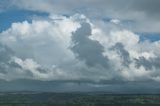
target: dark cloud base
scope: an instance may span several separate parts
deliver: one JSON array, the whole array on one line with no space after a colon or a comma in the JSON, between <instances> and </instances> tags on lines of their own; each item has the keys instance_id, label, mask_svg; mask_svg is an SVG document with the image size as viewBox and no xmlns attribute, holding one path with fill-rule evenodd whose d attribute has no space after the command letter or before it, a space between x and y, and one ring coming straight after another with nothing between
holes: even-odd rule
<instances>
[{"instance_id":1,"label":"dark cloud base","mask_svg":"<svg viewBox=\"0 0 160 106\"><path fill-rule=\"evenodd\" d=\"M160 93L159 88L160 90L160 83L152 82L151 81L145 82L130 82L115 84L95 84L85 83L81 83L74 81L47 81L29 80L17 80L9 82L3 81L1 79L0 84L0 91L29 91L46 92L102 92L108 94L156 94Z\"/></svg>"}]
</instances>

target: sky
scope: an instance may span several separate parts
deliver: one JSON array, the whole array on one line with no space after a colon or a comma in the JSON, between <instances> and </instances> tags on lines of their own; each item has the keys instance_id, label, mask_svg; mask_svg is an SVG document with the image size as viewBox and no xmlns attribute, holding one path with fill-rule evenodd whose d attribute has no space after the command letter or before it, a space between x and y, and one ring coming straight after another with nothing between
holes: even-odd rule
<instances>
[{"instance_id":1,"label":"sky","mask_svg":"<svg viewBox=\"0 0 160 106\"><path fill-rule=\"evenodd\" d=\"M71 0L37 0L11 0L1 0L0 3L0 91L20 91L24 90L37 91L68 92L82 91L85 92L92 92L97 91L113 93L159 93L160 85L160 20L159 22L160 16L159 12L160 10L160 0L83 0L79 1Z\"/></svg>"}]
</instances>

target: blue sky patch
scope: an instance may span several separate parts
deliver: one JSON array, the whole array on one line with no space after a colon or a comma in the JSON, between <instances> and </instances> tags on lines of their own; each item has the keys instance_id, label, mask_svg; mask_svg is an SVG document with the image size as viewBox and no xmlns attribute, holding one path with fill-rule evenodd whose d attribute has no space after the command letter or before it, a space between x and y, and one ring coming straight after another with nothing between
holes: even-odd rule
<instances>
[{"instance_id":1,"label":"blue sky patch","mask_svg":"<svg viewBox=\"0 0 160 106\"><path fill-rule=\"evenodd\" d=\"M147 40L152 42L157 41L159 41L160 39L160 33L138 33L139 36L140 34L140 41L146 41Z\"/></svg>"},{"instance_id":2,"label":"blue sky patch","mask_svg":"<svg viewBox=\"0 0 160 106\"><path fill-rule=\"evenodd\" d=\"M44 16L42 17L50 15L48 13L40 12L25 10L10 10L0 13L0 32L1 32L7 29L11 26L12 23L17 22L21 22L27 20L29 22L31 22L33 16Z\"/></svg>"}]
</instances>

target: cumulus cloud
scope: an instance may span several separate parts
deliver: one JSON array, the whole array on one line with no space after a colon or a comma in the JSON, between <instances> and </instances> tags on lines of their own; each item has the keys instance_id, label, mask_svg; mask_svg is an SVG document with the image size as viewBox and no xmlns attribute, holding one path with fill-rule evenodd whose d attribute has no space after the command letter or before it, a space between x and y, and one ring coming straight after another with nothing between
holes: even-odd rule
<instances>
[{"instance_id":1,"label":"cumulus cloud","mask_svg":"<svg viewBox=\"0 0 160 106\"><path fill-rule=\"evenodd\" d=\"M88 18L84 15L78 14L67 17L68 16L56 15L51 14L48 18L43 19L33 19L31 23L27 22L28 21L13 23L9 29L0 33L0 70L0 78L6 80L24 79L49 80L64 80L71 81L75 80L87 82L97 82L101 83L109 81L131 81L154 80L158 81L160 75L159 70L160 41L152 42L147 42L149 41L142 42L139 40L139 36L133 32L126 29L120 29L112 30L108 33L95 24Z\"/></svg>"},{"instance_id":2,"label":"cumulus cloud","mask_svg":"<svg viewBox=\"0 0 160 106\"><path fill-rule=\"evenodd\" d=\"M54 69L55 67L60 65L62 63L70 61L75 57L72 56L72 52L69 52L71 51L66 48L68 48L70 44L70 40L71 32L75 30L78 25L78 23L74 22L75 21L71 19L66 19L64 16L63 21L58 21L54 22L54 20L50 21L46 20L33 20L32 23L25 21L21 23L13 23L11 28L1 33L1 43L7 47L14 51L14 55L9 58L5 56L3 56L4 52L1 56L8 59L7 61L10 61L10 58L14 56L18 58L14 58L16 64L20 66L23 70L27 70L33 74L35 75L31 76L34 78L37 73L36 77L41 79L41 78L45 77L47 79L53 79L48 76L49 75L53 76L53 73L40 73L38 69L41 69L41 64L43 64L44 70L48 70L49 69L50 71L55 70L55 74L56 73L56 69ZM70 26L69 29L66 25ZM24 77L25 75L25 71L24 72ZM0 59L3 61L5 60ZM9 53L11 52L6 52Z\"/></svg>"},{"instance_id":3,"label":"cumulus cloud","mask_svg":"<svg viewBox=\"0 0 160 106\"><path fill-rule=\"evenodd\" d=\"M19 78L27 78L27 77L31 78L33 74L36 75L38 74L34 74L35 70L39 67L38 64L35 63L32 59L28 59L24 60L24 61L17 57L15 57L14 52L9 48L8 47L1 44L0 47L1 51L0 49L0 77L1 75L0 79L7 80L12 80L16 78L16 79Z\"/></svg>"}]
</instances>

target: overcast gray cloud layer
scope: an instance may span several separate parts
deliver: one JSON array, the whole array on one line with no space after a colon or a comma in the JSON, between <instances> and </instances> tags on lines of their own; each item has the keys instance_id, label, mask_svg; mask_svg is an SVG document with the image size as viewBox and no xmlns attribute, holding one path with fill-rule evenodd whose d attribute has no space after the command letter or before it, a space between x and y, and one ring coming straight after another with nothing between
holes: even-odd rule
<instances>
[{"instance_id":1,"label":"overcast gray cloud layer","mask_svg":"<svg viewBox=\"0 0 160 106\"><path fill-rule=\"evenodd\" d=\"M1 3L1 7L5 7L2 5L6 5L5 8L8 7L17 7L23 9L38 11L48 12L52 14L60 14L69 15L77 13L84 14L88 17L91 18L95 19L100 18L100 19L111 18L118 19L122 21L127 22L127 25L123 25L123 27L130 27L130 29L136 32L160 32L159 28L160 24L159 20L160 14L159 16L160 6L159 8L160 3L159 0L110 0L83 0L79 1L71 0L64 1L66 0L53 0L55 1L49 0L39 0L37 6L37 1L33 0L9 0L7 4L5 0ZM133 22L134 23L129 23L129 22Z\"/></svg>"}]
</instances>

